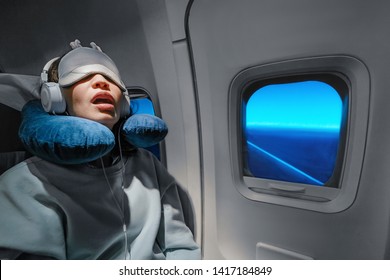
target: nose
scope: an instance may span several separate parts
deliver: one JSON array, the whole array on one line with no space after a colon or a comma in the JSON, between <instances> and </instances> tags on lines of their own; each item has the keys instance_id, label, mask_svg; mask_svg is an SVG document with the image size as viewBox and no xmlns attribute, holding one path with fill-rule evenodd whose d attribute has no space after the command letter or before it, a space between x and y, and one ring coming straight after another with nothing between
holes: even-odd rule
<instances>
[{"instance_id":1,"label":"nose","mask_svg":"<svg viewBox=\"0 0 390 280\"><path fill-rule=\"evenodd\" d=\"M103 75L99 74L95 74L93 77L92 86L94 89L98 88L102 89L107 90L110 88L110 84L108 80Z\"/></svg>"}]
</instances>

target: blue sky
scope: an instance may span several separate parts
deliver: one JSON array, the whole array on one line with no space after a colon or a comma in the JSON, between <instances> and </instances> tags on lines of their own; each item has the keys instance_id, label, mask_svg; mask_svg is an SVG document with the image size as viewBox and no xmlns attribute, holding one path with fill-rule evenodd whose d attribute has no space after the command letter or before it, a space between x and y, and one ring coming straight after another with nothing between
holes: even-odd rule
<instances>
[{"instance_id":1,"label":"blue sky","mask_svg":"<svg viewBox=\"0 0 390 280\"><path fill-rule=\"evenodd\" d=\"M246 119L247 127L255 126L265 128L313 130L339 131L342 115L342 101L338 93L333 87L326 83L318 81L304 81L291 83L267 85L259 89L252 95L248 101L246 111Z\"/></svg>"},{"instance_id":2,"label":"blue sky","mask_svg":"<svg viewBox=\"0 0 390 280\"><path fill-rule=\"evenodd\" d=\"M152 102L148 99L146 98L141 98L132 100L130 102L131 105L132 111L134 114L148 114L155 115L155 114Z\"/></svg>"}]
</instances>

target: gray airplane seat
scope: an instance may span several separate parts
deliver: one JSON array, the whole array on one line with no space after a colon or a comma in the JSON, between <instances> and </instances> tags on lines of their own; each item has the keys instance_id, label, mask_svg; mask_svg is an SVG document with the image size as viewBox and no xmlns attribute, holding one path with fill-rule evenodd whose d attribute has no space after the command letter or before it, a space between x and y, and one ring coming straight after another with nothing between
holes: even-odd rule
<instances>
[{"instance_id":1,"label":"gray airplane seat","mask_svg":"<svg viewBox=\"0 0 390 280\"><path fill-rule=\"evenodd\" d=\"M18 136L18 131L21 119L21 115L20 112L3 104L0 104L0 119L2 120L0 124L0 129L2 137L0 139L0 175L8 169L22 161L31 156L25 149Z\"/></svg>"},{"instance_id":2,"label":"gray airplane seat","mask_svg":"<svg viewBox=\"0 0 390 280\"><path fill-rule=\"evenodd\" d=\"M21 121L21 110L26 102L37 97L36 90L40 85L39 77L4 73L0 73L0 129L1 133L0 142L0 175L13 166L31 156L31 154L27 152L19 138L18 132Z\"/></svg>"}]
</instances>

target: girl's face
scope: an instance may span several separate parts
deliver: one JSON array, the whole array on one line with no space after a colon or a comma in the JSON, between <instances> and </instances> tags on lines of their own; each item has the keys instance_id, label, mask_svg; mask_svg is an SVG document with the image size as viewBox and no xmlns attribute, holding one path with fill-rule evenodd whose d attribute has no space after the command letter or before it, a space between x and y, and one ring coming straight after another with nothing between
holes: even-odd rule
<instances>
[{"instance_id":1,"label":"girl's face","mask_svg":"<svg viewBox=\"0 0 390 280\"><path fill-rule=\"evenodd\" d=\"M68 88L63 88L62 91L67 104L67 110L70 115L84 118L98 122L112 129L115 123L119 120L121 112L120 111L122 99L124 97L119 87L114 83L101 74L93 74L80 81Z\"/></svg>"}]
</instances>

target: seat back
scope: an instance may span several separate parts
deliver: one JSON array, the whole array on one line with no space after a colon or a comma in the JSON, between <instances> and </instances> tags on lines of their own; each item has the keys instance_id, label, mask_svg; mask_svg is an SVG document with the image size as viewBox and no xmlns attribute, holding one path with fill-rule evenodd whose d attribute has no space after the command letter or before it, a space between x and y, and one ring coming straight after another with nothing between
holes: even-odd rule
<instances>
[{"instance_id":1,"label":"seat back","mask_svg":"<svg viewBox=\"0 0 390 280\"><path fill-rule=\"evenodd\" d=\"M0 104L0 131L1 135L0 140L0 175L13 166L31 156L31 154L27 152L20 140L18 136L18 131L21 121L21 113L17 110L11 108L3 104Z\"/></svg>"}]
</instances>

